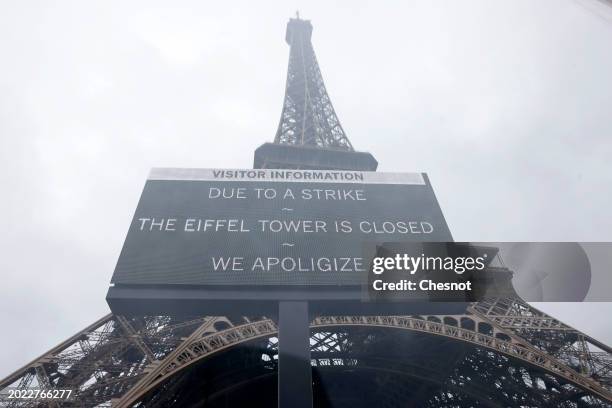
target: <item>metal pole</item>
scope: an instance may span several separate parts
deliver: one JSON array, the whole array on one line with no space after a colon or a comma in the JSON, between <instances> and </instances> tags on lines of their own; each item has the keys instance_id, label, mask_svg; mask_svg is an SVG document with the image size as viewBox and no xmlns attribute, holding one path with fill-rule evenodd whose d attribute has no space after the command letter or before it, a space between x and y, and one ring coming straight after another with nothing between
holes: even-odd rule
<instances>
[{"instance_id":1,"label":"metal pole","mask_svg":"<svg viewBox=\"0 0 612 408\"><path fill-rule=\"evenodd\" d=\"M310 322L307 301L280 301L279 306L279 312L278 331L279 335L278 356L278 408L313 408L312 383L312 372L310 356Z\"/></svg>"}]
</instances>

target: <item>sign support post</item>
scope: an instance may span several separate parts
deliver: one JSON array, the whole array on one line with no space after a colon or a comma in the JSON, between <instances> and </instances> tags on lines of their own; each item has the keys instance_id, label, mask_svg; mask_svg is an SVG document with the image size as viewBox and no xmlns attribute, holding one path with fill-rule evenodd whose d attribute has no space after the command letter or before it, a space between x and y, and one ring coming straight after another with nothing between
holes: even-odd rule
<instances>
[{"instance_id":1,"label":"sign support post","mask_svg":"<svg viewBox=\"0 0 612 408\"><path fill-rule=\"evenodd\" d=\"M310 321L307 301L279 301L278 326L279 340L278 347L278 408L313 408L312 369L310 355Z\"/></svg>"}]
</instances>

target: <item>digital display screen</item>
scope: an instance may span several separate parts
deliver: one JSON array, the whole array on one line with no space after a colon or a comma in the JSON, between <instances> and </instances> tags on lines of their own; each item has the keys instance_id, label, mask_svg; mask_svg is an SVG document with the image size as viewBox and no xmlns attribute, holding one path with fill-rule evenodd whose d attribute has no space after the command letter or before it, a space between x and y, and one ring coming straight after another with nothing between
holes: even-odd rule
<instances>
[{"instance_id":1,"label":"digital display screen","mask_svg":"<svg viewBox=\"0 0 612 408\"><path fill-rule=\"evenodd\" d=\"M414 241L451 241L451 236L433 191L425 175L420 173L387 173L352 171L291 170L153 169L140 199L112 279L113 285L259 286L263 285L309 287L359 285L369 265L364 256L364 243Z\"/></svg>"}]
</instances>

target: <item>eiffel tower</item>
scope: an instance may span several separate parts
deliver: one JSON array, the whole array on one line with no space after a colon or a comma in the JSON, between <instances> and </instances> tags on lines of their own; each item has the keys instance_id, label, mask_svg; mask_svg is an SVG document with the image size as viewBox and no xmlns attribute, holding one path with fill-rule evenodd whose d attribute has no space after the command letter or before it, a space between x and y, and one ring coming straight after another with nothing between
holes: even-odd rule
<instances>
[{"instance_id":1,"label":"eiffel tower","mask_svg":"<svg viewBox=\"0 0 612 408\"><path fill-rule=\"evenodd\" d=\"M487 298L469 305L465 313L459 315L355 316L318 316L310 322L310 339L314 407L454 407L475 406L498 407L594 407L612 406L612 350L606 345L538 310L514 294L502 297ZM74 392L68 401L1 400L5 407L201 407L275 406L277 402L278 323L267 316L252 316L246 311L243 317L209 316L127 316L108 314L3 379L0 388L4 396L10 388L70 389ZM312 24L298 16L288 22L286 36L290 51L285 97L280 121L274 142L262 145L255 153L254 167L259 168L294 168L375 170L378 162L369 154L355 151L339 121L326 90L311 42Z\"/></svg>"}]
</instances>

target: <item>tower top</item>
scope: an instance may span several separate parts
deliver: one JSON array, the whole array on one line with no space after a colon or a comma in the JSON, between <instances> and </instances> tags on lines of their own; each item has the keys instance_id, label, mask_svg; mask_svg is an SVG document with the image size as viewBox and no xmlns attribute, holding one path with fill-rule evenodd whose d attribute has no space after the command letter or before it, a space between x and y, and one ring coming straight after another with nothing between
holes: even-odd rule
<instances>
[{"instance_id":1,"label":"tower top","mask_svg":"<svg viewBox=\"0 0 612 408\"><path fill-rule=\"evenodd\" d=\"M376 170L377 162L370 154L355 152L340 123L327 92L311 41L313 27L310 20L303 20L297 11L295 18L290 18L286 28L286 41L290 48L289 62L283 107L280 121L273 144L262 145L256 152L254 167L259 168L305 168L361 170Z\"/></svg>"},{"instance_id":2,"label":"tower top","mask_svg":"<svg viewBox=\"0 0 612 408\"><path fill-rule=\"evenodd\" d=\"M289 65L288 69L285 96L281 118L275 139L275 143L282 144L289 144L329 149L353 151L353 148L342 127L334 109L324 83L311 41L313 27L310 20L301 19L296 12L296 18L290 18L286 30L286 41L290 47Z\"/></svg>"},{"instance_id":3,"label":"tower top","mask_svg":"<svg viewBox=\"0 0 612 408\"><path fill-rule=\"evenodd\" d=\"M299 18L299 12L296 12L296 18L290 18L286 30L286 42L291 46L298 38L304 41L310 42L313 28L310 20L304 20Z\"/></svg>"}]
</instances>

